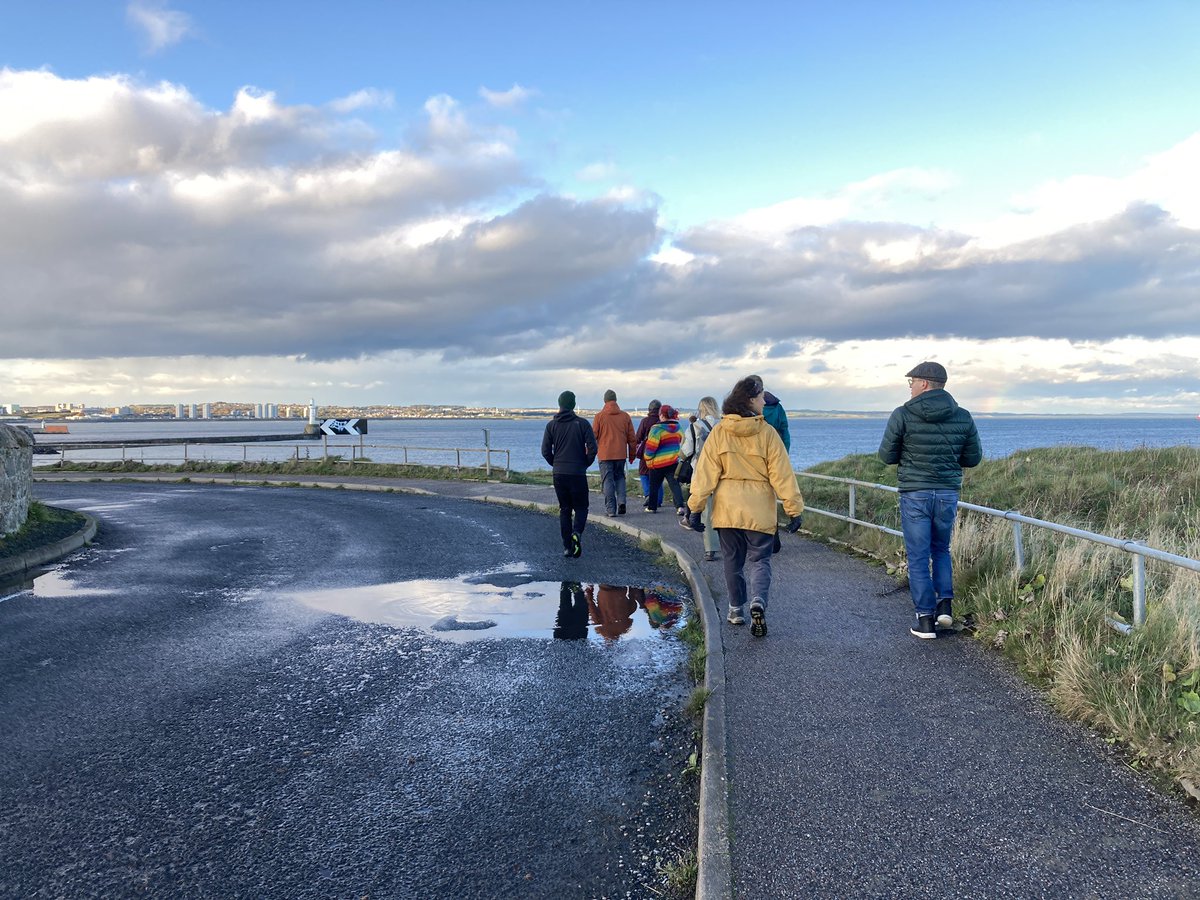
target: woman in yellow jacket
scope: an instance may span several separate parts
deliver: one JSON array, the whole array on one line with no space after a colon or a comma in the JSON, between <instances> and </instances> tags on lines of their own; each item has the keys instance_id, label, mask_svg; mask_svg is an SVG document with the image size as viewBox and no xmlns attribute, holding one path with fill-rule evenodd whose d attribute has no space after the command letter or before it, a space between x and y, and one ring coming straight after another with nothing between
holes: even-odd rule
<instances>
[{"instance_id":1,"label":"woman in yellow jacket","mask_svg":"<svg viewBox=\"0 0 1200 900\"><path fill-rule=\"evenodd\" d=\"M763 419L763 384L754 376L740 380L723 402L723 417L713 428L694 467L687 523L698 532L705 529L699 518L709 496L715 497L710 521L718 533L729 600L728 622L735 625L745 624L745 607L748 600L752 634L758 638L768 633L765 619L771 578L771 554L777 527L776 498L780 499L790 520L788 530L794 533L800 526L804 504L790 460L777 431Z\"/></svg>"}]
</instances>

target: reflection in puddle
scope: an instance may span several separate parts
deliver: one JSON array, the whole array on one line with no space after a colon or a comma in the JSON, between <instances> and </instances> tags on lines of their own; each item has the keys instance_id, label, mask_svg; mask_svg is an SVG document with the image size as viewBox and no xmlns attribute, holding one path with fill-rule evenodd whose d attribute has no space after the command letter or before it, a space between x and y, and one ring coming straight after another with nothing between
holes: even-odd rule
<instances>
[{"instance_id":1,"label":"reflection in puddle","mask_svg":"<svg viewBox=\"0 0 1200 900\"><path fill-rule=\"evenodd\" d=\"M572 582L537 582L527 575L507 573L496 576L478 576L449 580L419 580L353 588L310 591L293 595L307 606L373 623L424 628L444 639L459 642L484 638L525 637L607 641L650 637L671 630L683 617L684 601L681 591L663 586L642 587Z\"/></svg>"},{"instance_id":2,"label":"reflection in puddle","mask_svg":"<svg viewBox=\"0 0 1200 900\"><path fill-rule=\"evenodd\" d=\"M0 601L11 599L22 594L29 593L41 598L68 598L109 594L110 590L82 587L66 577L61 569L52 569L38 574L28 573L0 586Z\"/></svg>"}]
</instances>

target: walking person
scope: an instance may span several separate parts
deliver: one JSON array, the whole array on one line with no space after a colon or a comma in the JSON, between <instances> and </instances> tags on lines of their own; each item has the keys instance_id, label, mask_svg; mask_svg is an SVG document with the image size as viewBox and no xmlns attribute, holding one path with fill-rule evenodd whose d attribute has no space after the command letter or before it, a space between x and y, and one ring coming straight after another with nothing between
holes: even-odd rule
<instances>
[{"instance_id":1,"label":"walking person","mask_svg":"<svg viewBox=\"0 0 1200 900\"><path fill-rule=\"evenodd\" d=\"M773 427L779 435L784 444L786 450L790 453L790 445L791 441L790 428L786 412L779 398L769 391L763 390L764 404L763 414L765 421ZM762 379L757 374L754 378L762 385Z\"/></svg>"},{"instance_id":2,"label":"walking person","mask_svg":"<svg viewBox=\"0 0 1200 900\"><path fill-rule=\"evenodd\" d=\"M686 430L681 449L681 457L691 460L692 477L709 434L720 418L717 402L712 396L704 396L698 402L696 421ZM713 504L713 497L709 496L700 520L707 527L703 534L704 561L713 561L717 560L718 536L711 523ZM681 522L683 528L691 528L685 517Z\"/></svg>"},{"instance_id":3,"label":"walking person","mask_svg":"<svg viewBox=\"0 0 1200 900\"><path fill-rule=\"evenodd\" d=\"M952 626L953 579L950 546L964 468L977 466L983 457L980 440L971 413L959 406L945 388L948 373L940 363L925 361L906 373L912 398L891 413L877 455L887 465L898 465L897 475L902 529L908 563L909 586L915 612L915 622L909 632L921 639L936 639L936 625Z\"/></svg>"},{"instance_id":4,"label":"walking person","mask_svg":"<svg viewBox=\"0 0 1200 900\"><path fill-rule=\"evenodd\" d=\"M625 464L634 462L637 440L630 415L619 408L615 391L609 389L604 394L604 406L595 416L592 425L598 448L599 469L606 512L608 516L625 516L627 498Z\"/></svg>"},{"instance_id":5,"label":"walking person","mask_svg":"<svg viewBox=\"0 0 1200 900\"><path fill-rule=\"evenodd\" d=\"M710 432L692 477L688 524L696 531L706 530L700 515L710 497L714 499L711 521L718 534L729 603L728 622L734 625L744 624L747 601L752 622L751 633L758 638L767 635L766 614L769 602L772 548L776 531L777 497L789 518L788 531L793 533L800 528L804 504L791 463L779 435L762 417L764 401L762 381L752 376L739 380L722 404L723 416Z\"/></svg>"},{"instance_id":6,"label":"walking person","mask_svg":"<svg viewBox=\"0 0 1200 900\"><path fill-rule=\"evenodd\" d=\"M649 477L649 469L643 457L643 447L650 430L659 420L659 414L661 407L661 402L654 398L648 403L647 414L639 423L636 435L637 444L636 455L639 461L639 476L643 494L645 499L644 508L648 510L650 506ZM663 498L662 488L660 487L655 506L661 505Z\"/></svg>"},{"instance_id":7,"label":"walking person","mask_svg":"<svg viewBox=\"0 0 1200 900\"><path fill-rule=\"evenodd\" d=\"M677 515L685 515L683 494L675 473L682 441L676 410L664 403L659 409L659 421L650 428L643 448L643 459L649 470L648 512L655 513L662 501L664 480L670 488Z\"/></svg>"},{"instance_id":8,"label":"walking person","mask_svg":"<svg viewBox=\"0 0 1200 900\"><path fill-rule=\"evenodd\" d=\"M552 466L552 481L560 509L560 527L565 557L580 558L582 551L581 536L586 526L589 504L586 471L596 457L597 451L596 441L590 424L575 413L576 399L574 392L565 391L558 398L559 412L547 423L541 446L542 457Z\"/></svg>"}]
</instances>

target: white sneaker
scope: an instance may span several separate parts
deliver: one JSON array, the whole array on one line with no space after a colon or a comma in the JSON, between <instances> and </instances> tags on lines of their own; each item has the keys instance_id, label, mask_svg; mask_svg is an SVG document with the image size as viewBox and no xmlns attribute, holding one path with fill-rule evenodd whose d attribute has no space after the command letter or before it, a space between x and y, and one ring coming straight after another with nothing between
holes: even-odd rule
<instances>
[{"instance_id":1,"label":"white sneaker","mask_svg":"<svg viewBox=\"0 0 1200 900\"><path fill-rule=\"evenodd\" d=\"M745 619L743 609L742 607L730 607L727 618L728 623L732 625L741 625L745 624Z\"/></svg>"}]
</instances>

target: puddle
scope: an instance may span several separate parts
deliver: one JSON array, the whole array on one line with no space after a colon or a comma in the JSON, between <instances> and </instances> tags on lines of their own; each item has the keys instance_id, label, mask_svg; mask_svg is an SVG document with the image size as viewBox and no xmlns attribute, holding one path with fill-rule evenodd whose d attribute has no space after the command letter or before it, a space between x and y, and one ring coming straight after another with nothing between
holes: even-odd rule
<instances>
[{"instance_id":1,"label":"puddle","mask_svg":"<svg viewBox=\"0 0 1200 900\"><path fill-rule=\"evenodd\" d=\"M28 593L41 598L69 598L110 594L111 590L81 587L75 582L69 579L58 569L52 569L33 576L26 575L0 585L0 602Z\"/></svg>"},{"instance_id":2,"label":"puddle","mask_svg":"<svg viewBox=\"0 0 1200 900\"><path fill-rule=\"evenodd\" d=\"M535 581L529 574L506 572L492 575L475 575L445 580L418 580L353 588L316 590L289 595L310 607L376 624L421 628L442 639L459 642L483 639L518 637L609 642L652 638L671 631L683 623L683 595L677 590L658 585L648 587L572 582Z\"/></svg>"}]
</instances>

